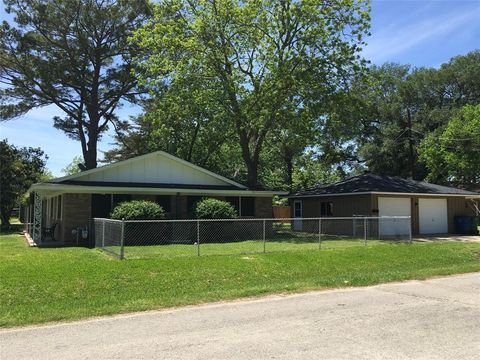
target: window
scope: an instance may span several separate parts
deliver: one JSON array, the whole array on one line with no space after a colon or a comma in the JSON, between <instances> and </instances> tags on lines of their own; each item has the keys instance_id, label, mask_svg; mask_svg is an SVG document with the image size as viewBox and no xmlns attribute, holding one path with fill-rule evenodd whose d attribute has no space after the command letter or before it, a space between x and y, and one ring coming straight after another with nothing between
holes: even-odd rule
<instances>
[{"instance_id":1,"label":"window","mask_svg":"<svg viewBox=\"0 0 480 360\"><path fill-rule=\"evenodd\" d=\"M226 197L225 200L231 204L234 208L236 210L237 214L240 214L240 197Z\"/></svg>"},{"instance_id":2,"label":"window","mask_svg":"<svg viewBox=\"0 0 480 360\"><path fill-rule=\"evenodd\" d=\"M55 197L47 199L47 218L55 220L61 220L62 218L62 196L60 195Z\"/></svg>"},{"instance_id":3,"label":"window","mask_svg":"<svg viewBox=\"0 0 480 360\"><path fill-rule=\"evenodd\" d=\"M129 194L113 194L112 197L112 210L119 204L123 202L127 202L131 200L132 198L133 197Z\"/></svg>"},{"instance_id":4,"label":"window","mask_svg":"<svg viewBox=\"0 0 480 360\"><path fill-rule=\"evenodd\" d=\"M61 195L56 197L56 219L61 220L62 218L62 197Z\"/></svg>"},{"instance_id":5,"label":"window","mask_svg":"<svg viewBox=\"0 0 480 360\"><path fill-rule=\"evenodd\" d=\"M171 211L171 196L169 195L157 195L156 198L156 203L162 207L166 213L172 212Z\"/></svg>"},{"instance_id":6,"label":"window","mask_svg":"<svg viewBox=\"0 0 480 360\"><path fill-rule=\"evenodd\" d=\"M55 218L55 202L56 198L49 198L48 201L50 206L49 213L49 217L51 218Z\"/></svg>"},{"instance_id":7,"label":"window","mask_svg":"<svg viewBox=\"0 0 480 360\"><path fill-rule=\"evenodd\" d=\"M192 217L194 213L195 207L197 203L198 202L202 200L202 197L200 196L188 196L187 199L187 208L188 216L191 217Z\"/></svg>"},{"instance_id":8,"label":"window","mask_svg":"<svg viewBox=\"0 0 480 360\"><path fill-rule=\"evenodd\" d=\"M235 209L239 215L240 216L244 216L246 217L255 215L255 198L253 197L226 197L225 200L231 204Z\"/></svg>"},{"instance_id":9,"label":"window","mask_svg":"<svg viewBox=\"0 0 480 360\"><path fill-rule=\"evenodd\" d=\"M255 214L255 198L253 197L241 197L241 216L254 216Z\"/></svg>"},{"instance_id":10,"label":"window","mask_svg":"<svg viewBox=\"0 0 480 360\"><path fill-rule=\"evenodd\" d=\"M321 202L321 216L332 216L333 214L333 203L331 202Z\"/></svg>"},{"instance_id":11,"label":"window","mask_svg":"<svg viewBox=\"0 0 480 360\"><path fill-rule=\"evenodd\" d=\"M110 215L112 208L111 209L112 203L112 195L108 194L109 195L97 194L92 194L92 206L91 204L92 217L97 218L108 218Z\"/></svg>"}]
</instances>

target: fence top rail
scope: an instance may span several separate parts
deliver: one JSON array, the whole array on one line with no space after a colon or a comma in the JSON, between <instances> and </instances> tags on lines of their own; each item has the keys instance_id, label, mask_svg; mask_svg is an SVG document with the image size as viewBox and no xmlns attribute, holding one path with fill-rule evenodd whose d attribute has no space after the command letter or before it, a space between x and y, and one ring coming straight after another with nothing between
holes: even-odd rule
<instances>
[{"instance_id":1,"label":"fence top rail","mask_svg":"<svg viewBox=\"0 0 480 360\"><path fill-rule=\"evenodd\" d=\"M179 223L183 222L187 223L202 222L260 222L267 221L271 222L288 221L313 221L344 220L403 220L410 220L411 216L356 216L352 217L322 217L300 218L245 218L223 219L172 219L150 220L125 220L124 223ZM117 220L102 218L93 218L96 220L122 223L122 220Z\"/></svg>"},{"instance_id":2,"label":"fence top rail","mask_svg":"<svg viewBox=\"0 0 480 360\"><path fill-rule=\"evenodd\" d=\"M121 220L112 219L106 218L93 218L94 221L101 221L112 222L116 222L120 223L123 221Z\"/></svg>"}]
</instances>

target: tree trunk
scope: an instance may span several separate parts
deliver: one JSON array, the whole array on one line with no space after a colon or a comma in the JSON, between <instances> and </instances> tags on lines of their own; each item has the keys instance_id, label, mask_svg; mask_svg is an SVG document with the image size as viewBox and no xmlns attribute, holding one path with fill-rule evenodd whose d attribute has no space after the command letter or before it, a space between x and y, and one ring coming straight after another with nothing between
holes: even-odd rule
<instances>
[{"instance_id":1,"label":"tree trunk","mask_svg":"<svg viewBox=\"0 0 480 360\"><path fill-rule=\"evenodd\" d=\"M293 183L293 157L289 156L285 158L286 166L286 171L287 183L289 191L292 191Z\"/></svg>"},{"instance_id":2,"label":"tree trunk","mask_svg":"<svg viewBox=\"0 0 480 360\"><path fill-rule=\"evenodd\" d=\"M254 162L253 160L249 159L245 159L245 160L247 167L247 178L248 186L253 189L259 188L258 187L258 162Z\"/></svg>"},{"instance_id":3,"label":"tree trunk","mask_svg":"<svg viewBox=\"0 0 480 360\"><path fill-rule=\"evenodd\" d=\"M97 167L97 145L98 137L99 136L90 134L86 150L83 153L83 155L85 163L86 170L92 169Z\"/></svg>"}]
</instances>

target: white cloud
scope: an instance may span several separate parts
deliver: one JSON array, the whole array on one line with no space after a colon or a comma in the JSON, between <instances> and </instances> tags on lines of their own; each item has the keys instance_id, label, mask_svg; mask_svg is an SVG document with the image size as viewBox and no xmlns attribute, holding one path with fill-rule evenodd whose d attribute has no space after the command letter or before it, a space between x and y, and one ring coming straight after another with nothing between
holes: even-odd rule
<instances>
[{"instance_id":1,"label":"white cloud","mask_svg":"<svg viewBox=\"0 0 480 360\"><path fill-rule=\"evenodd\" d=\"M476 6L470 11L466 11L433 17L414 22L413 23L411 17L408 22L402 20L392 23L380 30L373 32L368 45L364 49L363 54L366 58L378 62L389 60L395 55L397 55L428 41L435 39L441 39L456 30L466 31L465 28L469 26L475 26L480 16L480 6Z\"/></svg>"}]
</instances>

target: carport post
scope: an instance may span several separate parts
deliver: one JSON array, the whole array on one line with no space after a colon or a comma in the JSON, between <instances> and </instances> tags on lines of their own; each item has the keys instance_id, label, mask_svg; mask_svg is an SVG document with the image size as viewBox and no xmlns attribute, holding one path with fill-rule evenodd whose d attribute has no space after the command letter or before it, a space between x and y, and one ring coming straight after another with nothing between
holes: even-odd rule
<instances>
[{"instance_id":1,"label":"carport post","mask_svg":"<svg viewBox=\"0 0 480 360\"><path fill-rule=\"evenodd\" d=\"M125 221L126 220L122 219L121 228L120 249L120 254L119 259L122 260L124 259L124 244L125 226Z\"/></svg>"},{"instance_id":2,"label":"carport post","mask_svg":"<svg viewBox=\"0 0 480 360\"><path fill-rule=\"evenodd\" d=\"M366 247L367 244L367 219L368 218L364 217L364 241Z\"/></svg>"},{"instance_id":3,"label":"carport post","mask_svg":"<svg viewBox=\"0 0 480 360\"><path fill-rule=\"evenodd\" d=\"M197 220L197 256L200 256L200 222L201 221Z\"/></svg>"},{"instance_id":4,"label":"carport post","mask_svg":"<svg viewBox=\"0 0 480 360\"><path fill-rule=\"evenodd\" d=\"M319 218L319 234L318 232L319 240L319 250L321 250L321 246L322 238L321 240L322 229L322 225L321 218Z\"/></svg>"}]
</instances>

